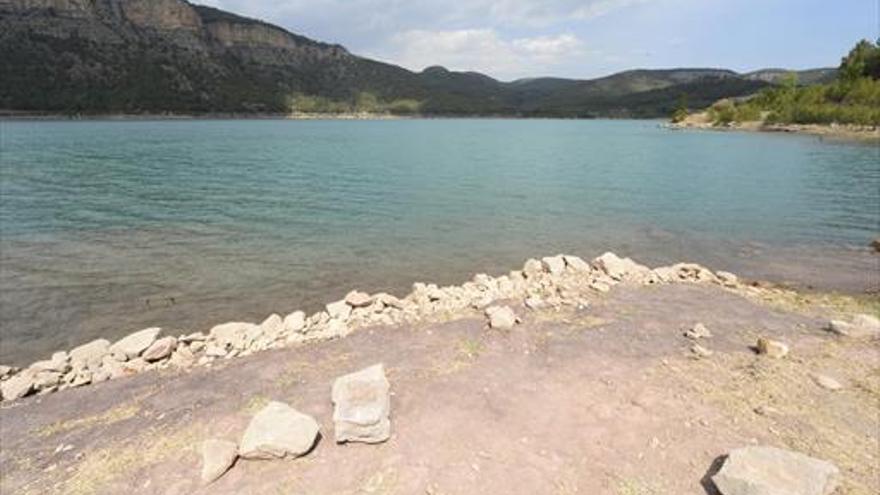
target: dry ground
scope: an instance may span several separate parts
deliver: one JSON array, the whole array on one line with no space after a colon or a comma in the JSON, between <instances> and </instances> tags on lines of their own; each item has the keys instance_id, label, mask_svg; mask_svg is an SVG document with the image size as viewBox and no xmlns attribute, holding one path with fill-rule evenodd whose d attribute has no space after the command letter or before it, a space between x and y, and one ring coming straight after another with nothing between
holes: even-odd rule
<instances>
[{"instance_id":1,"label":"dry ground","mask_svg":"<svg viewBox=\"0 0 880 495\"><path fill-rule=\"evenodd\" d=\"M0 458L3 494L422 494L429 495L464 494L712 494L706 477L729 449L755 443L787 447L835 462L844 474L840 494L875 494L880 488L880 343L837 339L821 330L824 320L785 309L792 304L759 304L714 286L674 285L654 287L618 287L586 308L530 312L516 305L525 322L508 333L488 330L477 312L449 322L359 331L346 339L268 352L185 373L153 373L26 400L0 409ZM253 413L269 399L284 401L318 419L325 436L305 458L280 461L240 461L222 479L206 487L199 484L198 442L211 436L238 440ZM392 384L393 437L383 445L336 445L333 441L329 387L335 377L383 361ZM716 335L703 344L716 352L708 359L693 359L681 331L700 320ZM779 361L758 357L749 348L759 334L780 338L793 345L790 357ZM809 374L818 372L834 376L846 386L836 393L817 387Z\"/></svg>"}]
</instances>

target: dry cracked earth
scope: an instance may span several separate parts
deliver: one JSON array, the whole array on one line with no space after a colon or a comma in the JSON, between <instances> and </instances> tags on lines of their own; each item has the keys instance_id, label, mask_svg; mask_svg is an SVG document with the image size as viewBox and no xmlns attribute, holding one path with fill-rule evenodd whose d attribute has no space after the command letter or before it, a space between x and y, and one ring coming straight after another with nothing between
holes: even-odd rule
<instances>
[{"instance_id":1,"label":"dry cracked earth","mask_svg":"<svg viewBox=\"0 0 880 495\"><path fill-rule=\"evenodd\" d=\"M523 323L506 332L489 329L477 310L446 322L363 329L343 339L266 352L184 372L155 372L19 401L0 409L2 494L450 494L712 494L709 478L727 451L754 443L788 448L834 462L843 472L839 494L870 495L880 490L880 343L836 337L822 329L829 315L824 309L755 301L713 285L678 285L619 287L604 295L596 294L588 307L528 311L517 301L509 301ZM238 441L254 412L271 399L285 402L319 420L324 435L309 455L295 460L238 461L224 477L207 486L200 482L198 444L211 436ZM392 385L392 438L381 445L334 444L330 387L335 377L382 361ZM683 331L700 321L715 335L701 343L715 353L706 359L693 357ZM778 360L757 355L750 349L759 335L780 339L791 345L790 356ZM816 372L834 377L845 386L837 392L821 388L812 377Z\"/></svg>"}]
</instances>

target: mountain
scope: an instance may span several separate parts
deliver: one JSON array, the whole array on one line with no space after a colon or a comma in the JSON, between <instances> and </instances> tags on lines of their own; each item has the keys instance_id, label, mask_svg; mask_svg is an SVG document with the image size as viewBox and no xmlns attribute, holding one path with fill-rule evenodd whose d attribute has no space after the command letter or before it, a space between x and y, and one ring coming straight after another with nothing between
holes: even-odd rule
<instances>
[{"instance_id":1,"label":"mountain","mask_svg":"<svg viewBox=\"0 0 880 495\"><path fill-rule=\"evenodd\" d=\"M720 69L635 70L593 80L542 78L503 82L475 72L455 72L436 66L417 72L354 55L342 46L315 41L261 21L180 0L0 0L0 108L7 112L122 113L288 113L293 109L325 111L360 109L440 115L488 115L584 117L613 116L666 117L682 97L693 107L703 107L722 97L747 95L778 81L777 71L762 71L743 75Z\"/></svg>"}]
</instances>

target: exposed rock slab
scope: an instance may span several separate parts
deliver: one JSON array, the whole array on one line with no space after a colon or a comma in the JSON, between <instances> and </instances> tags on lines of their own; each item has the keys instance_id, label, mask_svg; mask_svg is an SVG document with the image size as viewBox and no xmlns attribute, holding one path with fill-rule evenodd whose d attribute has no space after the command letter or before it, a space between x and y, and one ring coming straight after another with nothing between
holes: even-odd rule
<instances>
[{"instance_id":1,"label":"exposed rock slab","mask_svg":"<svg viewBox=\"0 0 880 495\"><path fill-rule=\"evenodd\" d=\"M332 400L335 406L333 417L335 426L335 438L337 442L353 442L378 443L387 440L390 436L390 385L385 375L383 364L378 364L365 369L337 378L332 388Z\"/></svg>"},{"instance_id":2,"label":"exposed rock slab","mask_svg":"<svg viewBox=\"0 0 880 495\"><path fill-rule=\"evenodd\" d=\"M839 469L829 462L809 457L799 453L767 446L753 446L734 450L729 454L721 470L711 479L722 495L829 495L838 487Z\"/></svg>"}]
</instances>

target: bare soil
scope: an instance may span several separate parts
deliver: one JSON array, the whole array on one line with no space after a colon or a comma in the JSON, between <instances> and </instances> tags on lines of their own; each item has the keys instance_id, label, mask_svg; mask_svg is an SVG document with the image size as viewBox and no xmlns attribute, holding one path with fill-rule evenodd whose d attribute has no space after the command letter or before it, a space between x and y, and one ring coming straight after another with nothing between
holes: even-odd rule
<instances>
[{"instance_id":1,"label":"bare soil","mask_svg":"<svg viewBox=\"0 0 880 495\"><path fill-rule=\"evenodd\" d=\"M728 450L745 445L764 444L793 449L834 462L844 474L840 494L875 494L880 488L880 343L840 339L822 330L821 310L754 301L712 285L683 285L620 287L605 295L596 295L590 307L530 312L511 300L523 323L507 333L488 329L477 311L446 322L362 330L344 339L262 353L187 372L155 372L16 402L0 409L0 491L4 494L477 494L713 494L708 478ZM281 400L317 418L324 434L310 454L295 460L239 461L223 478L205 487L199 480L198 444L209 436L238 441L253 413L269 400ZM335 377L379 362L385 363L392 386L392 438L382 445L334 444L330 387ZM782 339L793 347L790 356L780 361L758 356L749 348L759 335ZM701 343L715 354L696 360L682 331L699 321L715 334ZM834 392L818 387L810 375L819 372L840 380L845 389Z\"/></svg>"}]
</instances>

